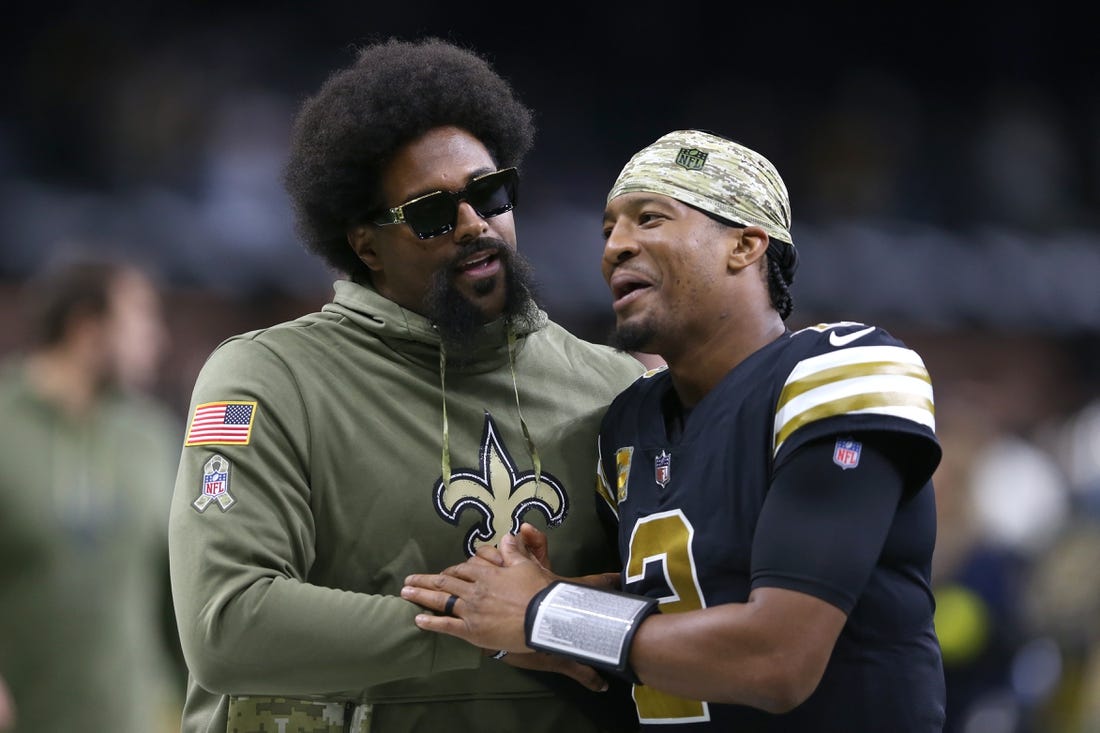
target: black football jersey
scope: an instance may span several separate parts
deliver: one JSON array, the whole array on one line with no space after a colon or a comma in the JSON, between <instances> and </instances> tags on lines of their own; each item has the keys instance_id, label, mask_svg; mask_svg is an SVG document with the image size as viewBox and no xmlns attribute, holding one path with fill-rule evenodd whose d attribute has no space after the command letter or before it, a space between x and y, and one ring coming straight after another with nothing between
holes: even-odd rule
<instances>
[{"instance_id":1,"label":"black football jersey","mask_svg":"<svg viewBox=\"0 0 1100 733\"><path fill-rule=\"evenodd\" d=\"M934 603L930 587L930 562L935 539L935 509L930 478L941 456L935 433L932 385L921 357L882 329L848 321L788 332L736 366L691 411L681 430L671 427L678 407L667 368L649 371L615 399L603 420L597 490L617 524L624 591L659 598L662 613L682 612L732 602L746 602L752 588L751 555L757 521L775 469L800 446L822 438L883 431L906 438L905 492L869 581L853 593L847 621L819 687L807 701L787 715L772 715L747 707L686 700L637 685L634 690L640 721L663 730L828 731L871 731L884 720L895 720L890 732L937 730L942 723L944 699L942 663L933 627ZM798 588L837 605L835 594L816 590L811 577ZM853 460L839 438L833 461ZM836 532L841 537L860 528L847 526Z\"/></svg>"}]
</instances>

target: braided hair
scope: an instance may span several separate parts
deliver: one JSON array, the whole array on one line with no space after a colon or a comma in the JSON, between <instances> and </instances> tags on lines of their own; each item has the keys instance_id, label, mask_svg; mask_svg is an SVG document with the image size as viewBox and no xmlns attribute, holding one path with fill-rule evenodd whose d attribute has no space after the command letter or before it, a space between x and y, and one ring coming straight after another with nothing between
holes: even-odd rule
<instances>
[{"instance_id":1,"label":"braided hair","mask_svg":"<svg viewBox=\"0 0 1100 733\"><path fill-rule=\"evenodd\" d=\"M785 258L784 254L774 255L772 244L779 244L778 250L785 249L793 253L795 252L793 245L771 240L766 256L767 266L767 278L769 294L772 305L779 314L782 320L786 320L793 310L794 304L790 289L797 263L797 254L791 255L794 259L794 264L781 264Z\"/></svg>"}]
</instances>

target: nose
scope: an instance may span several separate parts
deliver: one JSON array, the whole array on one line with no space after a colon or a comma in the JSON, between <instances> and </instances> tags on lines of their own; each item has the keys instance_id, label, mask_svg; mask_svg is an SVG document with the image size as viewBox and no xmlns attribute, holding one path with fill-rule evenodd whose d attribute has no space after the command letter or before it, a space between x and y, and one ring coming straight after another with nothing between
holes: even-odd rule
<instances>
[{"instance_id":1,"label":"nose","mask_svg":"<svg viewBox=\"0 0 1100 733\"><path fill-rule=\"evenodd\" d=\"M628 260L637 254L639 248L633 238L629 236L628 227L615 223L605 241L603 256L603 266L606 270Z\"/></svg>"},{"instance_id":2,"label":"nose","mask_svg":"<svg viewBox=\"0 0 1100 733\"><path fill-rule=\"evenodd\" d=\"M478 238L486 233L489 227L486 219L482 218L472 206L467 201L461 201L457 208L454 234L456 241L463 242Z\"/></svg>"}]
</instances>

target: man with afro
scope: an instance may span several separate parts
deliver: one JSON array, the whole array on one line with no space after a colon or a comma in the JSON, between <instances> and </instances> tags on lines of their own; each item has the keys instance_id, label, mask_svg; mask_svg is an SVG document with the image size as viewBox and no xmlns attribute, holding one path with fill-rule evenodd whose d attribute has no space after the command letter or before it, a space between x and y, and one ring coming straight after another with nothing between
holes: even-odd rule
<instances>
[{"instance_id":1,"label":"man with afro","mask_svg":"<svg viewBox=\"0 0 1100 733\"><path fill-rule=\"evenodd\" d=\"M391 39L364 47L353 64L332 74L296 118L285 180L305 245L338 273L332 301L315 314L229 339L211 353L195 384L169 525L173 595L189 677L183 733L239 731L596 731L634 729L626 687L577 662L550 655L497 653L416 628L417 607L399 596L406 575L455 565L532 522L555 540L543 562L568 575L596 574L616 565L616 546L599 520L593 488L598 421L612 398L645 371L637 358L572 336L537 305L530 270L518 253L515 220L521 163L535 136L531 112L482 56L432 37L417 41Z\"/></svg>"}]
</instances>

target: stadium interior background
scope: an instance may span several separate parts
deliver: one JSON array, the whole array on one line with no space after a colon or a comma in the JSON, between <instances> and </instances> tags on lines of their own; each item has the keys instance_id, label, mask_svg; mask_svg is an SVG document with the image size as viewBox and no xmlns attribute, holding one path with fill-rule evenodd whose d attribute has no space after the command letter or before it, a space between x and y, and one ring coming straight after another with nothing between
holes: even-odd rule
<instances>
[{"instance_id":1,"label":"stadium interior background","mask_svg":"<svg viewBox=\"0 0 1100 733\"><path fill-rule=\"evenodd\" d=\"M600 218L606 190L629 155L668 130L696 126L729 135L768 155L787 181L802 264L794 288L794 328L823 321L856 320L882 325L922 352L933 376L945 459L937 479L941 521L936 577L955 731L1071 733L1100 712L1100 575L1100 164L1100 60L1092 23L1053 2L734 6L703 2L513 3L137 2L29 4L1 30L6 99L0 117L0 355L20 348L20 287L37 268L84 248L127 257L153 268L162 283L172 341L157 393L184 417L191 385L204 357L223 337L310 311L329 299L332 277L298 244L280 178L290 122L298 104L365 41L388 36L436 35L470 45L490 58L536 113L539 136L525 166L517 222L521 249L534 264L542 301L552 317L592 340L603 341L611 324L610 299L599 274Z\"/></svg>"}]
</instances>

